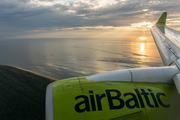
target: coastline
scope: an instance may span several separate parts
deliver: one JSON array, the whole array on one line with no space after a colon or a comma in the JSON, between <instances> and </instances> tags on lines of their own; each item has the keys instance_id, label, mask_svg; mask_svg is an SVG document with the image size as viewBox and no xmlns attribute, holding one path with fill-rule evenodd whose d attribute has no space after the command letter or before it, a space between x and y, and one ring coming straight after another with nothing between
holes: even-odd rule
<instances>
[{"instance_id":1,"label":"coastline","mask_svg":"<svg viewBox=\"0 0 180 120\"><path fill-rule=\"evenodd\" d=\"M39 73L38 73L25 69L19 67L7 65L3 65L3 66L7 66L15 68L21 70L31 73L36 75L41 76L45 78L50 79L56 81L59 79L54 78L44 75L43 75ZM0 66L1 68L1 64Z\"/></svg>"},{"instance_id":2,"label":"coastline","mask_svg":"<svg viewBox=\"0 0 180 120\"><path fill-rule=\"evenodd\" d=\"M56 81L57 79L52 78L27 70L12 66L6 65L0 65L0 95L1 93L0 102L0 119L3 120L28 120L33 119L44 120L45 118L45 98L46 86L52 82Z\"/></svg>"}]
</instances>

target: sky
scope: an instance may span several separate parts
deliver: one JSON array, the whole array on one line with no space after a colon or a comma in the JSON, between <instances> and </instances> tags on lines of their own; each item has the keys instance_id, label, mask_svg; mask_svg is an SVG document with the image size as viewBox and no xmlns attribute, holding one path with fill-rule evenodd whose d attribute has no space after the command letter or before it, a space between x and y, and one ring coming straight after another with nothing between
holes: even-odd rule
<instances>
[{"instance_id":1,"label":"sky","mask_svg":"<svg viewBox=\"0 0 180 120\"><path fill-rule=\"evenodd\" d=\"M0 0L0 39L11 38L50 38L73 37L83 36L85 37L90 36L94 36L99 37L99 34L103 35L110 32L114 32L115 35L120 32L139 31L149 32L149 27L153 25L163 12L168 12L167 24L168 26L177 30L180 30L180 12L180 0Z\"/></svg>"}]
</instances>

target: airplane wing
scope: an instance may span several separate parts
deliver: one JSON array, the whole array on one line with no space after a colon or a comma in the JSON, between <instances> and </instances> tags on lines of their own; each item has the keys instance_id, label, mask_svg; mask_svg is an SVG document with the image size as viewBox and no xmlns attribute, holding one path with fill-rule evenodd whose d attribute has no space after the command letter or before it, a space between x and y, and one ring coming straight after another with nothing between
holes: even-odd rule
<instances>
[{"instance_id":1,"label":"airplane wing","mask_svg":"<svg viewBox=\"0 0 180 120\"><path fill-rule=\"evenodd\" d=\"M155 25L151 28L151 32L154 38L154 40L156 44L162 59L164 64L168 66L174 63L175 65L176 63L177 68L180 69L180 36L180 32L172 29L166 26L166 22L167 12L164 12L159 19ZM176 74L173 79L177 89L180 95L180 74Z\"/></svg>"},{"instance_id":2,"label":"airplane wing","mask_svg":"<svg viewBox=\"0 0 180 120\"><path fill-rule=\"evenodd\" d=\"M165 11L162 15L157 22L151 29L151 31L160 54L164 63L165 67L141 68L121 70L113 71L89 76L85 77L76 77L62 80L54 82L48 85L46 91L46 120L73 120L71 119L80 120L157 120L161 119L166 120L172 119L175 120L180 118L179 110L180 108L180 75L179 71L180 65L180 42L180 33L166 26L166 18L167 14Z\"/></svg>"},{"instance_id":3,"label":"airplane wing","mask_svg":"<svg viewBox=\"0 0 180 120\"><path fill-rule=\"evenodd\" d=\"M156 25L155 25L151 28L151 32L154 38L154 40L156 44L162 59L164 64L165 65L169 66L170 65L180 57L179 52L180 54L180 40L179 42L180 38L180 34L179 32L172 29L166 26L166 20L167 12L164 12L157 22Z\"/></svg>"}]
</instances>

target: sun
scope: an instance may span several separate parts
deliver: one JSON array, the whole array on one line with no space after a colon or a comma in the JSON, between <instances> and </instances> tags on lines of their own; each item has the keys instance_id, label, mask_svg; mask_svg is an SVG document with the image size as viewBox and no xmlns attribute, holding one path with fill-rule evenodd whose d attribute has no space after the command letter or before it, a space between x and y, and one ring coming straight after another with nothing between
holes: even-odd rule
<instances>
[{"instance_id":1,"label":"sun","mask_svg":"<svg viewBox=\"0 0 180 120\"><path fill-rule=\"evenodd\" d=\"M142 40L146 40L148 38L144 37L138 37Z\"/></svg>"}]
</instances>

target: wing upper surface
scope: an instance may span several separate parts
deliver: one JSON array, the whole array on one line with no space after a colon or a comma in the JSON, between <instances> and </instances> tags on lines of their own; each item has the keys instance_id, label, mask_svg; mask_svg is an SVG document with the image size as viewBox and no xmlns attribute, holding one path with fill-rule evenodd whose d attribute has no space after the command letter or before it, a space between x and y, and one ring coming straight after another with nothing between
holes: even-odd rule
<instances>
[{"instance_id":1,"label":"wing upper surface","mask_svg":"<svg viewBox=\"0 0 180 120\"><path fill-rule=\"evenodd\" d=\"M169 65L173 63L177 58L176 54L175 56L175 51L173 47L172 46L169 41L170 41L162 32L156 25L151 28L151 32L153 36L155 42L160 54L163 61L164 65ZM161 28L164 27L166 26L161 26Z\"/></svg>"}]
</instances>

